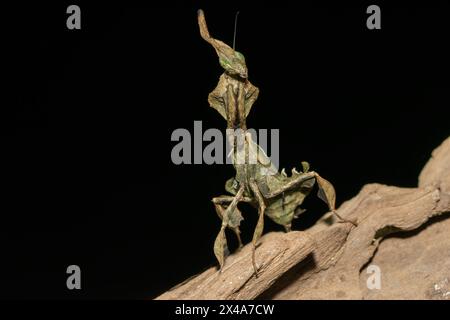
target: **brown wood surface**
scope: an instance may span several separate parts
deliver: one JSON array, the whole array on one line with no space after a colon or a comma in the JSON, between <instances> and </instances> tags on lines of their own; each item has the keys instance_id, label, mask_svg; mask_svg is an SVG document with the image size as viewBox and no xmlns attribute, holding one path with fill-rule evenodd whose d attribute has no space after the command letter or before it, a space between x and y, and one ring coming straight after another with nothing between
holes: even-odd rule
<instances>
[{"instance_id":1,"label":"brown wood surface","mask_svg":"<svg viewBox=\"0 0 450 320\"><path fill-rule=\"evenodd\" d=\"M279 232L268 233L261 238L256 254L259 276L255 277L251 262L251 243L227 258L223 273L213 267L160 295L157 299L383 299L450 299L450 137L436 150L420 174L418 188L403 188L378 184L369 184L363 187L357 196L342 204L338 210L339 216L357 221L356 227L349 223L339 223L330 212L311 228L304 232L293 231L289 233ZM381 269L381 288L372 290L367 288L366 282L368 275L365 269L373 263Z\"/></svg>"}]
</instances>

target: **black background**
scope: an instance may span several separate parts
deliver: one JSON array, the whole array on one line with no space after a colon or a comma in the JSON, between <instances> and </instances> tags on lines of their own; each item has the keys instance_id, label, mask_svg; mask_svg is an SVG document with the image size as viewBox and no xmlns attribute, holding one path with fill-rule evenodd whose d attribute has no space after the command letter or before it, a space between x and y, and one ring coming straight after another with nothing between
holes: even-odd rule
<instances>
[{"instance_id":1,"label":"black background","mask_svg":"<svg viewBox=\"0 0 450 320\"><path fill-rule=\"evenodd\" d=\"M233 175L233 167L221 165L174 165L171 161L171 134L175 128L186 128L193 132L193 120L203 120L203 128L225 128L225 122L207 103L207 95L215 86L222 71L213 49L199 37L195 10L204 8L211 35L228 43L232 43L235 12L240 10L236 48L246 56L250 80L261 92L247 121L251 128L280 128L281 167L298 166L303 159L336 186L339 204L355 195L364 184L374 182L407 187L416 187L418 175L433 149L450 134L449 116L449 1L441 1L425 4L398 3L394 6L382 3L334 4L305 1L298 6L288 2L240 4L226 1L169 4L165 5L80 1L55 4L22 4L3 8L5 38L3 42L5 81L0 117L1 123L2 169L0 183L1 298L152 298L179 282L215 263L212 245L220 224L209 199L223 193L224 182ZM308 212L295 222L294 229L307 229L326 211L325 205L312 195L305 203ZM66 289L66 267L72 264L80 265L82 272L82 291ZM369 4L379 4L382 11L382 30L368 30L366 9ZM81 30L67 30L66 9L71 3L81 6ZM257 214L252 208L243 207L245 218L242 229L244 242L250 242ZM266 231L283 229L266 219Z\"/></svg>"}]
</instances>

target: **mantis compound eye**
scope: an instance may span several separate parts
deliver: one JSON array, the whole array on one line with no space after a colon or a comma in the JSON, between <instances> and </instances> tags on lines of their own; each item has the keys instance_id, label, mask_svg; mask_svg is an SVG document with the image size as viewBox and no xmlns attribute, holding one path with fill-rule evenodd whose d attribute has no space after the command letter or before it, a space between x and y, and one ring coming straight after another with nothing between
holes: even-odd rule
<instances>
[{"instance_id":1,"label":"mantis compound eye","mask_svg":"<svg viewBox=\"0 0 450 320\"><path fill-rule=\"evenodd\" d=\"M248 73L247 68L245 64L245 60L242 54L235 52L235 55L231 57L232 58L222 56L219 60L220 65L225 69L225 71L231 75L236 75L244 79L248 78Z\"/></svg>"}]
</instances>

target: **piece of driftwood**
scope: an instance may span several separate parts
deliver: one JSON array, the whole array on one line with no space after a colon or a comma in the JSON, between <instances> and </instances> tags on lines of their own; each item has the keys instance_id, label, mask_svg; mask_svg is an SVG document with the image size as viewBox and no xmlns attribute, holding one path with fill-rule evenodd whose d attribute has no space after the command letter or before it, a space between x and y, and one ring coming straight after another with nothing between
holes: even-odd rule
<instances>
[{"instance_id":1,"label":"piece of driftwood","mask_svg":"<svg viewBox=\"0 0 450 320\"><path fill-rule=\"evenodd\" d=\"M213 267L160 295L157 299L365 299L450 299L450 137L436 149L420 175L418 188L402 188L377 184L366 184L356 197L342 204L338 211L340 216L358 222L357 228L350 223L339 223L331 213L327 214L311 228L304 232L274 232L264 235L257 250L258 278L254 274L251 265L251 245L247 246L230 256L222 272ZM380 269L381 283L380 288L369 288L367 267L374 264Z\"/></svg>"}]
</instances>

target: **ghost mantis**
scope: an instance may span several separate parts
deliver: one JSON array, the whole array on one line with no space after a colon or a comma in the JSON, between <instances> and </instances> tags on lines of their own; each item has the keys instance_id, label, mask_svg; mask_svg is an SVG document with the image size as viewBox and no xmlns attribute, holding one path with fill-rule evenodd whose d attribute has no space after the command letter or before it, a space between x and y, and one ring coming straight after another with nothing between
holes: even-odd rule
<instances>
[{"instance_id":1,"label":"ghost mantis","mask_svg":"<svg viewBox=\"0 0 450 320\"><path fill-rule=\"evenodd\" d=\"M289 176L283 171L279 172L261 148L253 140L251 135L247 130L246 119L252 107L258 96L259 90L248 79L248 72L244 56L240 53L223 42L210 36L203 11L198 10L198 21L201 37L214 48L219 58L219 62L224 70L215 89L208 96L209 105L217 111L227 122L227 138L232 148L231 157L236 173L235 177L228 180L225 185L225 189L231 195L222 195L212 199L216 211L222 222L220 230L214 242L214 252L222 271L225 261L225 257L228 251L225 229L229 228L236 234L239 244L239 249L243 246L240 235L240 223L243 219L242 215L237 206L240 202L247 202L258 209L258 219L252 241L252 266L257 277L258 271L255 254L257 244L263 232L265 215L278 224L282 225L288 233L291 229L291 224L293 219L303 212L300 206L313 187L316 181L319 187L318 197L327 203L329 210L336 214L340 221L355 223L340 217L335 209L335 201L336 197L333 185L315 172L309 170L308 162L302 162L302 168L300 172L294 168Z\"/></svg>"}]
</instances>

